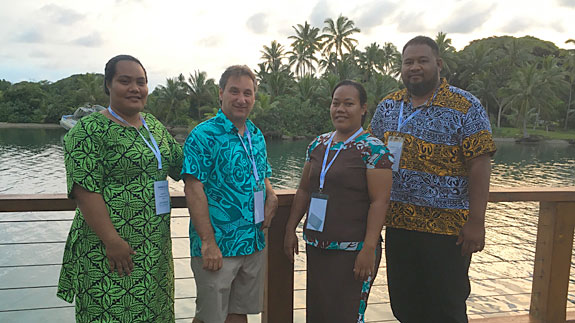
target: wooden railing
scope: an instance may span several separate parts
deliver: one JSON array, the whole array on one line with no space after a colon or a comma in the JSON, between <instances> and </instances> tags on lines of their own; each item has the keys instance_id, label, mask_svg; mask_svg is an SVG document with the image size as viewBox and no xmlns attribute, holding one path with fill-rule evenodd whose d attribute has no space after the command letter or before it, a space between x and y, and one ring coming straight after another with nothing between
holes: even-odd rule
<instances>
[{"instance_id":1,"label":"wooden railing","mask_svg":"<svg viewBox=\"0 0 575 323\"><path fill-rule=\"evenodd\" d=\"M575 187L566 188L491 188L489 202L507 202L536 201L540 202L537 238L529 317L544 322L566 322L566 308L575 223ZM293 302L294 278L293 265L283 253L283 239L285 232L285 227L295 192L292 190L278 191L279 203L278 211L268 232L268 247L267 251L268 267L266 281L266 292L262 321L268 323L293 322ZM0 195L0 212L49 211L61 211L72 210L76 207L74 201L67 199L65 195ZM172 193L172 208L186 208L185 199L182 193Z\"/></svg>"}]
</instances>

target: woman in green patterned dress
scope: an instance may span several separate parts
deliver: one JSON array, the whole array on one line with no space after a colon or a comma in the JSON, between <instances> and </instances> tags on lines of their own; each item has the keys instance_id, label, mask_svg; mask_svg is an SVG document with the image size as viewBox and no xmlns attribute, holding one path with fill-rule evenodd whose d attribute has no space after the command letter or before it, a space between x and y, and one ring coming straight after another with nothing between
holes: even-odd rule
<instances>
[{"instance_id":1,"label":"woman in green patterned dress","mask_svg":"<svg viewBox=\"0 0 575 323\"><path fill-rule=\"evenodd\" d=\"M110 107L100 113L94 113L81 119L75 127L69 131L64 140L68 193L69 197L75 199L78 206L66 244L57 295L69 303L75 300L76 322L174 322L174 271L170 233L170 211L167 175L178 181L183 156L181 147L154 116L143 112L148 92L146 70L136 58L126 55L120 55L113 58L105 65L105 92L110 96Z\"/></svg>"}]
</instances>

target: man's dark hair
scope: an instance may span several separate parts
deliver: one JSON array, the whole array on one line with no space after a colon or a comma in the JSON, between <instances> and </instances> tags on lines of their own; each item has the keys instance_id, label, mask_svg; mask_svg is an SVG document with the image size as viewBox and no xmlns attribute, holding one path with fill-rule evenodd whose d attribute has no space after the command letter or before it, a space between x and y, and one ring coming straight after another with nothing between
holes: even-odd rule
<instances>
[{"instance_id":1,"label":"man's dark hair","mask_svg":"<svg viewBox=\"0 0 575 323\"><path fill-rule=\"evenodd\" d=\"M437 44L434 40L429 37L425 36L416 36L407 42L404 46L402 50L402 55L403 55L407 47L413 45L426 45L432 49L432 51L436 57L439 57L439 48Z\"/></svg>"},{"instance_id":2,"label":"man's dark hair","mask_svg":"<svg viewBox=\"0 0 575 323\"><path fill-rule=\"evenodd\" d=\"M137 63L141 66L145 74L146 84L148 80L147 78L147 74L146 70L140 61L136 58L130 55L117 55L108 61L105 66L104 83L104 88L105 92L109 97L110 93L108 87L107 89L107 84L111 84L113 78L116 73L116 66L119 61L132 61Z\"/></svg>"},{"instance_id":3,"label":"man's dark hair","mask_svg":"<svg viewBox=\"0 0 575 323\"><path fill-rule=\"evenodd\" d=\"M332 99L337 89L342 86L353 86L358 92L358 94L360 102L360 106L362 106L367 103L367 94L365 89L362 84L352 80L342 80L335 86L331 94ZM361 119L362 126L365 121L367 115L367 111L366 109L366 113L362 115L362 121Z\"/></svg>"},{"instance_id":4,"label":"man's dark hair","mask_svg":"<svg viewBox=\"0 0 575 323\"><path fill-rule=\"evenodd\" d=\"M225 87L229 78L233 76L234 77L248 76L253 82L254 86L254 92L258 91L257 90L257 83L255 75L249 67L245 65L235 65L228 67L222 75L219 81L219 86L222 91L225 90Z\"/></svg>"}]
</instances>

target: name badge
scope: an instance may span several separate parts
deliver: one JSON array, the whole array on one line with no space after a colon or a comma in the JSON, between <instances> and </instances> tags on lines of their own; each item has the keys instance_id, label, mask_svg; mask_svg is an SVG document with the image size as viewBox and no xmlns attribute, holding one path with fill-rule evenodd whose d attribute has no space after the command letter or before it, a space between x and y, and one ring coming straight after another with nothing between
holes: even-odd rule
<instances>
[{"instance_id":1,"label":"name badge","mask_svg":"<svg viewBox=\"0 0 575 323\"><path fill-rule=\"evenodd\" d=\"M389 138L387 146L390 152L393 156L394 158L394 162L392 166L392 171L398 171L401 158L402 148L404 140L405 139L401 137L391 136Z\"/></svg>"},{"instance_id":2,"label":"name badge","mask_svg":"<svg viewBox=\"0 0 575 323\"><path fill-rule=\"evenodd\" d=\"M326 214L328 198L328 195L317 193L312 193L308 215L306 228L313 231L323 232Z\"/></svg>"},{"instance_id":3,"label":"name badge","mask_svg":"<svg viewBox=\"0 0 575 323\"><path fill-rule=\"evenodd\" d=\"M155 199L156 215L170 213L171 208L170 205L170 199L168 181L164 180L165 181L154 181L154 193Z\"/></svg>"},{"instance_id":4,"label":"name badge","mask_svg":"<svg viewBox=\"0 0 575 323\"><path fill-rule=\"evenodd\" d=\"M256 224L260 223L264 221L264 193L263 189L259 189L255 191L254 192L254 221Z\"/></svg>"}]
</instances>

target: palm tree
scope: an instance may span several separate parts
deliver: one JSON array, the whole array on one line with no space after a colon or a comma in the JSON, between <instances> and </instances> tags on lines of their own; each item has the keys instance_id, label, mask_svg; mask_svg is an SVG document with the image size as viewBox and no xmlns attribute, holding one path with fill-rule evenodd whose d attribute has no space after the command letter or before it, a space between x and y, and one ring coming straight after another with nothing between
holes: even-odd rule
<instances>
[{"instance_id":1,"label":"palm tree","mask_svg":"<svg viewBox=\"0 0 575 323\"><path fill-rule=\"evenodd\" d=\"M327 25L323 29L324 36L323 50L325 56L329 56L329 53L334 49L339 58L343 60L343 47L349 52L351 52L354 46L358 44L357 40L350 37L355 33L361 32L359 28L355 27L355 23L344 16L340 15L335 22L330 17L323 22Z\"/></svg>"},{"instance_id":2,"label":"palm tree","mask_svg":"<svg viewBox=\"0 0 575 323\"><path fill-rule=\"evenodd\" d=\"M157 90L157 101L156 112L158 118L162 118L164 123L170 125L173 118L172 116L177 114L177 112L187 105L187 97L185 84L182 81L184 75L180 75L180 77L174 78L168 78L166 81L166 85L158 85Z\"/></svg>"},{"instance_id":3,"label":"palm tree","mask_svg":"<svg viewBox=\"0 0 575 323\"><path fill-rule=\"evenodd\" d=\"M365 52L359 52L358 58L358 62L363 75L362 76L364 82L370 80L373 74L377 73L377 70L383 67L382 60L383 62L383 52L377 43L374 42L365 48Z\"/></svg>"},{"instance_id":4,"label":"palm tree","mask_svg":"<svg viewBox=\"0 0 575 323\"><path fill-rule=\"evenodd\" d=\"M313 65L314 61L317 65L318 60L315 56L315 53L320 50L322 36L319 28L310 26L307 20L302 27L301 23L296 26L292 26L296 34L288 37L290 39L294 40L291 45L293 50L287 53L292 55L289 62L297 62L301 65L300 70L301 74L299 74L296 66L296 73L298 73L300 77L309 72L315 72L316 69Z\"/></svg>"},{"instance_id":5,"label":"palm tree","mask_svg":"<svg viewBox=\"0 0 575 323\"><path fill-rule=\"evenodd\" d=\"M286 54L291 56L288 57L290 67L295 67L295 71L300 79L305 75L309 73L315 73L316 69L313 63L317 62L317 58L313 55L313 51L310 47L306 47L304 43L300 42L296 43L292 44L292 51L287 52Z\"/></svg>"},{"instance_id":6,"label":"palm tree","mask_svg":"<svg viewBox=\"0 0 575 323\"><path fill-rule=\"evenodd\" d=\"M392 43L387 42L383 45L381 58L380 69L384 74L391 75L395 77L399 76L401 71L401 53L397 50L396 46Z\"/></svg>"},{"instance_id":7,"label":"palm tree","mask_svg":"<svg viewBox=\"0 0 575 323\"><path fill-rule=\"evenodd\" d=\"M83 97L85 101L84 103L89 105L93 105L98 103L98 98L102 92L101 87L104 79L100 75L92 73L87 73L78 78L79 85L80 89L79 92Z\"/></svg>"},{"instance_id":8,"label":"palm tree","mask_svg":"<svg viewBox=\"0 0 575 323\"><path fill-rule=\"evenodd\" d=\"M517 114L516 125L522 124L523 137L528 137L527 128L527 124L530 114L541 112L543 110L551 108L560 101L552 87L558 84L545 84L556 82L546 74L554 71L544 65L552 66L553 63L542 61L542 67L543 71L534 63L527 64L517 69L513 76L507 89L508 93L505 104L510 106Z\"/></svg>"},{"instance_id":9,"label":"palm tree","mask_svg":"<svg viewBox=\"0 0 575 323\"><path fill-rule=\"evenodd\" d=\"M282 66L282 61L281 61L284 57L284 50L283 46L274 40L269 47L264 44L264 48L261 52L262 54L261 58L264 59L267 66L266 71L272 72L276 72L280 70Z\"/></svg>"},{"instance_id":10,"label":"palm tree","mask_svg":"<svg viewBox=\"0 0 575 323\"><path fill-rule=\"evenodd\" d=\"M187 83L184 81L190 100L190 113L194 115L198 120L202 120L203 113L212 111L214 107L219 107L219 94L218 87L215 83L214 79L208 78L206 72L201 72L198 70L192 74L190 73Z\"/></svg>"},{"instance_id":11,"label":"palm tree","mask_svg":"<svg viewBox=\"0 0 575 323\"><path fill-rule=\"evenodd\" d=\"M564 65L566 69L567 80L569 84L569 92L567 105L565 118L564 129L567 130L569 118L570 114L575 114L575 109L571 109L572 97L573 90L575 83L575 53L568 56L566 61Z\"/></svg>"},{"instance_id":12,"label":"palm tree","mask_svg":"<svg viewBox=\"0 0 575 323\"><path fill-rule=\"evenodd\" d=\"M457 66L456 61L456 55L455 57L456 50L454 46L452 46L452 40L449 38L447 38L447 34L440 31L437 35L435 40L438 46L439 50L439 56L443 61L443 69L441 75L445 77L449 77L454 69L455 70Z\"/></svg>"}]
</instances>

